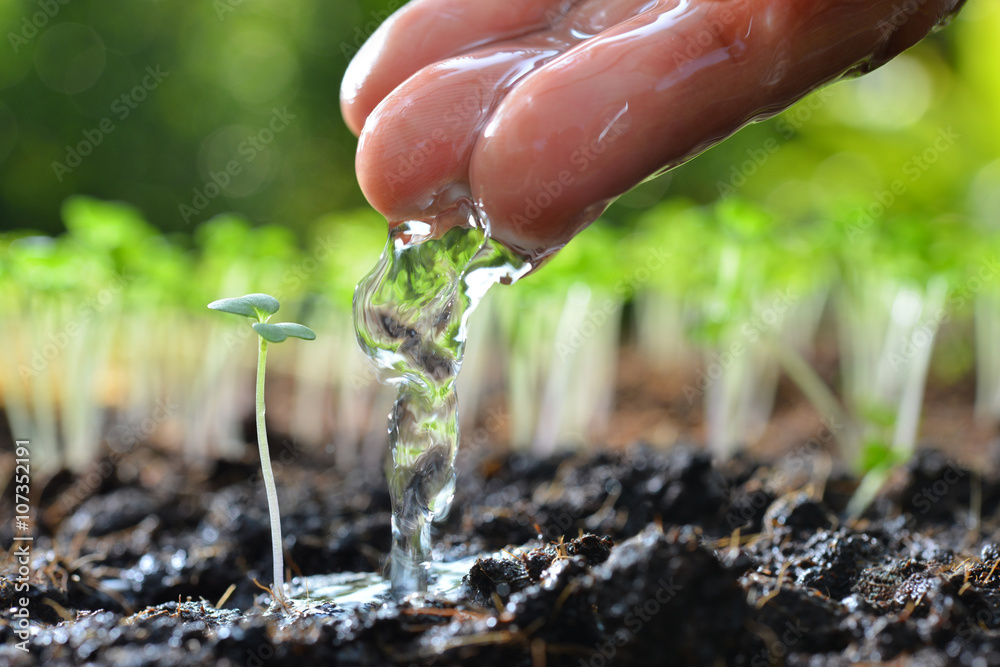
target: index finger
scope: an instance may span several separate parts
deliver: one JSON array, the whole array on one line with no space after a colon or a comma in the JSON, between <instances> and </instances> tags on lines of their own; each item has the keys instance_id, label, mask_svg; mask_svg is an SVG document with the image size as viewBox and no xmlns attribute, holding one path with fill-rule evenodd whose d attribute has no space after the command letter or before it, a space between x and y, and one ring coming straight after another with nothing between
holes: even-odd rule
<instances>
[{"instance_id":1,"label":"index finger","mask_svg":"<svg viewBox=\"0 0 1000 667\"><path fill-rule=\"evenodd\" d=\"M508 39L546 28L581 0L415 0L394 14L382 24L361 48L349 65L341 89L341 107L346 123L355 134L359 134L369 114L393 90L413 74L426 66L493 42Z\"/></svg>"}]
</instances>

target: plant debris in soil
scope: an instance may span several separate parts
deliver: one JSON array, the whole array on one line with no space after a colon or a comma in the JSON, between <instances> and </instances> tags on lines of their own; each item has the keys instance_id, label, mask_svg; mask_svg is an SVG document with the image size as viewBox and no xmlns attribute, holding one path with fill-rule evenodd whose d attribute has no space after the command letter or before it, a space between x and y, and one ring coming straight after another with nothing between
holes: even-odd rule
<instances>
[{"instance_id":1,"label":"plant debris in soil","mask_svg":"<svg viewBox=\"0 0 1000 667\"><path fill-rule=\"evenodd\" d=\"M846 475L824 473L823 460L791 455L767 464L742 457L715 463L706 453L680 448L665 452L637 448L627 453L535 459L519 454L480 460L460 475L456 511L436 535L436 557L445 561L478 554L456 598L413 597L347 608L332 602L278 616L266 612L268 597L253 581L266 579L270 564L266 503L254 464L219 463L200 473L153 449L139 449L101 461L85 475L56 474L41 486L27 593L15 590L18 565L11 549L0 565L0 663L15 665L265 665L340 664L530 666L635 664L835 666L862 662L925 665L1000 666L1000 547L996 543L1000 474L974 474L932 451L923 451L898 473L861 520L846 522L843 510L857 482ZM379 571L389 548L389 499L380 475L340 475L304 458L279 470L287 562L294 575ZM27 595L32 636L21 645L12 608ZM0 538L11 544L11 526L3 525ZM8 488L0 507L12 504Z\"/></svg>"}]
</instances>

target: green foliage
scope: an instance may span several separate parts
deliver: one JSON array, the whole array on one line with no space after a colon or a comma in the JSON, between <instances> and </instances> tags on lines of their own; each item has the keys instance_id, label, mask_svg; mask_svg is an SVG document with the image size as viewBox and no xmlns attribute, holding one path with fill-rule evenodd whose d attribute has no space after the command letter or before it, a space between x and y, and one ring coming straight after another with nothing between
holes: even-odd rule
<instances>
[{"instance_id":1,"label":"green foliage","mask_svg":"<svg viewBox=\"0 0 1000 667\"><path fill-rule=\"evenodd\" d=\"M809 226L793 228L791 224L760 205L735 195L712 206L697 206L689 202L677 201L655 207L640 219L637 234L625 240L631 247L625 252L632 267L648 265L651 249L658 249L668 257L651 273L648 288L694 305L697 316L690 332L695 339L709 343L717 341L725 332L743 325L768 303L786 293L794 294L796 299L829 281L833 264L818 241L819 235Z\"/></svg>"},{"instance_id":2,"label":"green foliage","mask_svg":"<svg viewBox=\"0 0 1000 667\"><path fill-rule=\"evenodd\" d=\"M142 213L135 207L119 202L110 202L82 196L72 196L65 201L62 208L62 217L69 233L82 244L92 249L110 252L120 251L126 253L140 245L145 239L158 233L143 217Z\"/></svg>"},{"instance_id":3,"label":"green foliage","mask_svg":"<svg viewBox=\"0 0 1000 667\"><path fill-rule=\"evenodd\" d=\"M386 222L378 213L369 209L352 211L324 216L313 225L309 257L319 263L319 268L311 272L302 271L306 278L311 277L325 286L324 291L337 309L349 309L356 285L370 270L386 244Z\"/></svg>"},{"instance_id":4,"label":"green foliage","mask_svg":"<svg viewBox=\"0 0 1000 667\"><path fill-rule=\"evenodd\" d=\"M224 312L240 315L250 318L255 318L260 322L264 322L271 315L277 312L280 307L279 301L270 295L259 293L253 293L241 297L220 299L209 304L208 308Z\"/></svg>"},{"instance_id":5,"label":"green foliage","mask_svg":"<svg viewBox=\"0 0 1000 667\"><path fill-rule=\"evenodd\" d=\"M595 290L611 292L621 285L632 269L625 260L623 245L626 241L626 234L621 230L598 224L587 229L558 253L531 277L519 285L518 289L527 295L534 291L562 293L575 283L585 284Z\"/></svg>"},{"instance_id":6,"label":"green foliage","mask_svg":"<svg viewBox=\"0 0 1000 667\"><path fill-rule=\"evenodd\" d=\"M9 332L62 333L96 317L143 353L134 331L155 322L196 342L210 326L202 305L221 293L270 289L298 319L315 315L320 333L334 327L350 341L351 298L358 280L369 270L385 243L385 221L364 205L353 172L354 139L338 120L337 84L349 57L384 16L385 0L334 2L293 0L280 6L230 2L221 17L213 4L145 3L140 11L124 0L82 0L63 5L50 30L65 22L89 26L103 41L106 66L89 89L70 95L54 94L36 67L44 33L19 50L0 53L0 220L25 229L0 234L0 295ZM501 326L522 329L524 345L538 348L537 320L558 322L565 295L579 285L592 291L591 307L653 295L677 301L688 340L711 352L755 317L780 292L802 295L829 290L838 295L833 317L855 310L888 316L882 293L905 288L924 295L932 282L948 284L947 325L967 327L973 304L982 293L1000 293L1000 208L995 193L1000 187L1000 97L996 33L1000 12L979 0L943 31L871 77L819 90L785 113L758 123L660 180L671 185L661 202L634 208L617 205L548 263L505 293ZM266 125L274 108L286 106L297 117L187 224L177 210L239 154L239 142ZM58 180L51 169L105 115L117 126L73 172ZM122 120L110 113L109 105L157 63L171 74ZM897 420L892 407L860 401L851 407L874 434L890 434ZM877 468L887 461L887 437L869 437L861 465ZM35 0L20 0L0 7L8 26L37 11ZM266 323L260 341L304 334L304 330ZM238 313L260 324L273 314L245 302ZM36 351L26 336L11 358L23 364ZM159 329L150 335L147 354L162 348ZM961 331L965 345L952 358L968 358L968 331ZM98 193L108 201L79 194Z\"/></svg>"},{"instance_id":7,"label":"green foliage","mask_svg":"<svg viewBox=\"0 0 1000 667\"><path fill-rule=\"evenodd\" d=\"M274 323L254 322L252 325L253 329L263 338L272 343L278 343L283 341L289 337L294 337L306 340L315 340L316 336L315 332L301 324L293 323Z\"/></svg>"},{"instance_id":8,"label":"green foliage","mask_svg":"<svg viewBox=\"0 0 1000 667\"><path fill-rule=\"evenodd\" d=\"M871 440L863 443L860 459L855 466L858 472L864 474L891 469L906 462L910 457L910 452L902 452L881 440Z\"/></svg>"},{"instance_id":9,"label":"green foliage","mask_svg":"<svg viewBox=\"0 0 1000 667\"><path fill-rule=\"evenodd\" d=\"M33 227L50 234L62 232L58 208L71 195L86 193L132 202L161 230L184 232L222 212L235 211L257 224L280 221L306 233L308 222L322 211L357 207L364 202L353 175L355 139L339 119L339 82L358 43L386 16L387 0L356 0L332 3L319 0L290 0L280 6L223 0L203 3L132 2L128 0L76 0L45 6L57 13L47 17L36 0L14 0L0 3L4 48L0 50L0 159L0 220L10 227ZM223 174L232 160L241 168L219 195L206 198L197 214L186 221L178 209L214 188L213 174ZM269 128L275 107L295 117L260 150L247 141ZM73 36L83 36L91 49L81 55ZM53 162L76 167L55 173ZM114 128L109 133L98 130L103 119ZM79 163L67 155L71 150L81 158ZM147 67L160 74L150 79Z\"/></svg>"},{"instance_id":10,"label":"green foliage","mask_svg":"<svg viewBox=\"0 0 1000 667\"><path fill-rule=\"evenodd\" d=\"M295 323L268 323L269 318L279 310L280 306L279 301L271 295L260 293L252 293L240 297L219 299L208 304L208 309L239 315L255 320L251 325L255 332L263 339L272 343L282 342L289 337L293 337L308 340L315 340L316 336L315 332L306 326Z\"/></svg>"}]
</instances>

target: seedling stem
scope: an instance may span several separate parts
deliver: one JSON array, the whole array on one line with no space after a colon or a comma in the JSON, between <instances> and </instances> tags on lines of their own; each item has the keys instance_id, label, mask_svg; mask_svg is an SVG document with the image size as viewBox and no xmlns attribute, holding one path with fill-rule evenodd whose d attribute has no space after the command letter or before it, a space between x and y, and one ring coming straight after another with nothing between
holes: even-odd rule
<instances>
[{"instance_id":1,"label":"seedling stem","mask_svg":"<svg viewBox=\"0 0 1000 667\"><path fill-rule=\"evenodd\" d=\"M265 382L266 359L268 343L262 336L258 336L259 342L259 349L256 382L256 428L263 478L268 504L271 529L274 578L274 596L276 601L284 602L283 556L279 504L270 460L265 418L265 397L264 392Z\"/></svg>"},{"instance_id":2,"label":"seedling stem","mask_svg":"<svg viewBox=\"0 0 1000 667\"><path fill-rule=\"evenodd\" d=\"M251 325L259 338L259 346L256 385L256 428L262 473L268 504L271 532L273 571L272 610L287 609L287 599L285 595L282 540L279 505L270 458L266 432L265 409L265 377L268 342L278 343L290 336L308 340L315 340L315 333L307 327L294 323L269 324L268 320L279 308L279 302L275 298L265 294L249 294L242 297L218 300L208 305L210 309L244 316L252 320Z\"/></svg>"}]
</instances>

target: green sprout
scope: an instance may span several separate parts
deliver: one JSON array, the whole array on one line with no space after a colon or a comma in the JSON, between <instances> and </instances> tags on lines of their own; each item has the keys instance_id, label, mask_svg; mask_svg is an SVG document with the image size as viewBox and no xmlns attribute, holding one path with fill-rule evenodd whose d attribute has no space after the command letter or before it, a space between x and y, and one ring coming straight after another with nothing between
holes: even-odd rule
<instances>
[{"instance_id":1,"label":"green sprout","mask_svg":"<svg viewBox=\"0 0 1000 667\"><path fill-rule=\"evenodd\" d=\"M268 502L271 530L274 580L272 609L285 606L282 542L278 501L270 460L266 433L264 387L267 347L269 343L280 343L290 336L307 340L315 340L316 333L304 325L293 323L268 323L269 318L278 311L280 305L277 299L267 294L253 293L241 297L221 299L208 304L208 308L247 317L252 320L251 326L259 337L259 349L256 382L256 426L263 478Z\"/></svg>"}]
</instances>

